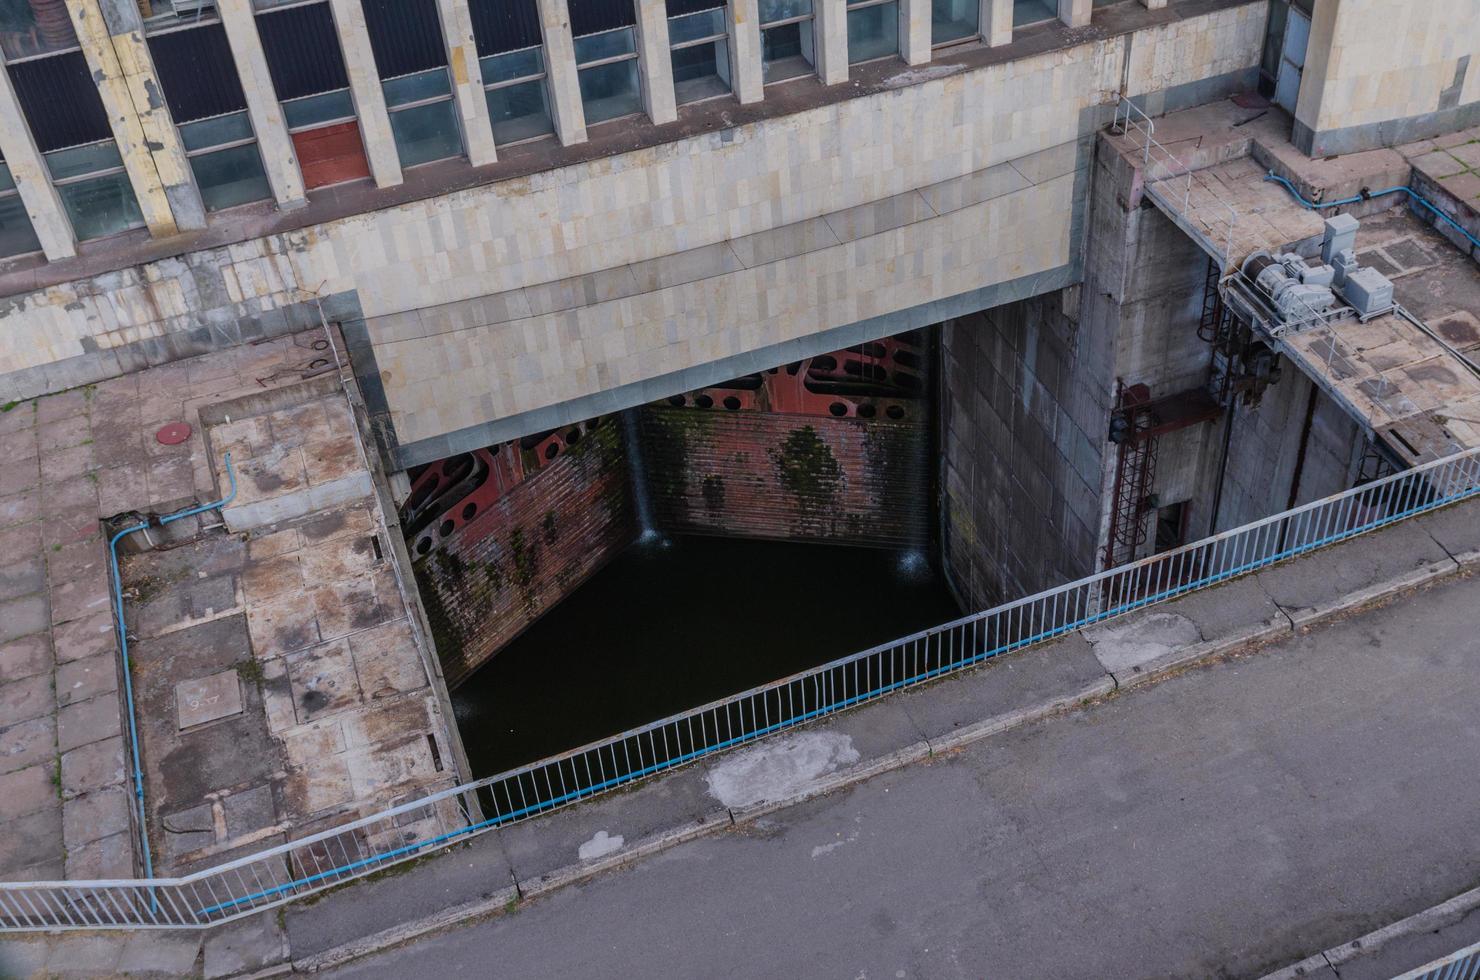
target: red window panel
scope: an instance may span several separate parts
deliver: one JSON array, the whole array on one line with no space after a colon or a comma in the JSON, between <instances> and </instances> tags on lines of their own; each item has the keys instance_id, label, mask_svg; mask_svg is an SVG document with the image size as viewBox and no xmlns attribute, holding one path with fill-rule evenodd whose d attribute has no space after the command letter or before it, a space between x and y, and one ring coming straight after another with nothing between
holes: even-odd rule
<instances>
[{"instance_id":1,"label":"red window panel","mask_svg":"<svg viewBox=\"0 0 1480 980\"><path fill-rule=\"evenodd\" d=\"M368 177L370 173L357 123L351 121L293 134L293 140L306 186L309 190Z\"/></svg>"}]
</instances>

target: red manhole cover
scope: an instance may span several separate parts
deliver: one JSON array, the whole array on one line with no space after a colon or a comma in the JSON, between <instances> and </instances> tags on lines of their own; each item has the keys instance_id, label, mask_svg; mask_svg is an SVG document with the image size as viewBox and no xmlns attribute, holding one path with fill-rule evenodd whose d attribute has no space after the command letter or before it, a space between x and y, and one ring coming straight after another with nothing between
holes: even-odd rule
<instances>
[{"instance_id":1,"label":"red manhole cover","mask_svg":"<svg viewBox=\"0 0 1480 980\"><path fill-rule=\"evenodd\" d=\"M164 445L176 445L184 442L190 436L192 431L191 426L183 422L172 422L160 428L156 434L157 441Z\"/></svg>"}]
</instances>

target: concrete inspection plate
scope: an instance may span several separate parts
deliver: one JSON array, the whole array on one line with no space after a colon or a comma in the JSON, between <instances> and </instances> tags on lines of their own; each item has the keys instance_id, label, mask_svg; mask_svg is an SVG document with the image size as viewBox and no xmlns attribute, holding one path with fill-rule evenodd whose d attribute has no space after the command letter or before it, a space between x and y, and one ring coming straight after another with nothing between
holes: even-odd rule
<instances>
[{"instance_id":1,"label":"concrete inspection plate","mask_svg":"<svg viewBox=\"0 0 1480 980\"><path fill-rule=\"evenodd\" d=\"M175 688L179 729L184 730L243 712L243 706L239 679L236 670L228 670L197 679L179 682Z\"/></svg>"}]
</instances>

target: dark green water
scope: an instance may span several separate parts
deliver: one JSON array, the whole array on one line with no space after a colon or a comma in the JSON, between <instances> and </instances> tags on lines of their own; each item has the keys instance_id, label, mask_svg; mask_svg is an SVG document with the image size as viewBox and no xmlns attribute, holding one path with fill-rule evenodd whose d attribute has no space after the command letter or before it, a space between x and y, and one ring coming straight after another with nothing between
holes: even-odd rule
<instances>
[{"instance_id":1,"label":"dark green water","mask_svg":"<svg viewBox=\"0 0 1480 980\"><path fill-rule=\"evenodd\" d=\"M673 537L665 543L631 547L528 630L453 693L454 710L476 776L487 776L667 716L957 617L959 611L929 563L917 554L821 545L704 537Z\"/></svg>"}]
</instances>

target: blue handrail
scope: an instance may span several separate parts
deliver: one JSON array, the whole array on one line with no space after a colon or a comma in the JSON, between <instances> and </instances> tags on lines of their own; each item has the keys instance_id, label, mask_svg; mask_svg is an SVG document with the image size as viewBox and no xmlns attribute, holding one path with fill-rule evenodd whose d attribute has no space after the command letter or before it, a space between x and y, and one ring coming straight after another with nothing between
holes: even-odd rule
<instances>
[{"instance_id":1,"label":"blue handrail","mask_svg":"<svg viewBox=\"0 0 1480 980\"><path fill-rule=\"evenodd\" d=\"M139 816L139 829L146 878L153 878L152 856L148 838L135 704L133 696L127 634L124 618L122 585L116 548L119 541L130 534L147 528L152 525L146 521L118 531L111 539L109 545L110 566L113 580L115 609L125 690L134 777L134 787ZM190 508L158 518L158 525L162 526L184 518L226 506L235 498L237 491L236 477L231 459L231 452L224 454L224 462L230 485L230 491L225 497L215 502Z\"/></svg>"},{"instance_id":2,"label":"blue handrail","mask_svg":"<svg viewBox=\"0 0 1480 980\"><path fill-rule=\"evenodd\" d=\"M1379 197L1394 193L1406 193L1414 201L1451 226L1467 239L1473 246L1480 247L1480 240L1451 217L1443 212L1421 195L1407 186L1396 186L1377 191L1365 191L1358 195L1330 202L1311 202L1304 198L1290 181L1270 171L1265 177L1264 181L1274 181L1282 184L1297 201L1306 209L1313 210L1350 205L1372 198Z\"/></svg>"}]
</instances>

